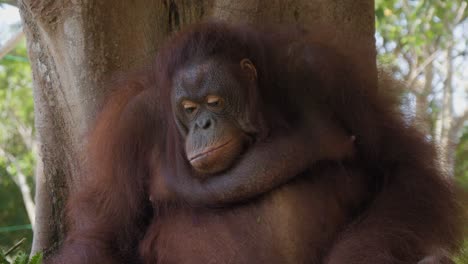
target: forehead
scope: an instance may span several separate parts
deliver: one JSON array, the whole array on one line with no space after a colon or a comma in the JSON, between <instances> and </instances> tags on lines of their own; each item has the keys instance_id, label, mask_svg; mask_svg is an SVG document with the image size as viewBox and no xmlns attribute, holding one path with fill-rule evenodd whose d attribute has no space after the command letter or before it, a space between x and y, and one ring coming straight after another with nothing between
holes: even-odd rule
<instances>
[{"instance_id":1,"label":"forehead","mask_svg":"<svg viewBox=\"0 0 468 264\"><path fill-rule=\"evenodd\" d=\"M218 60L208 60L203 62L193 63L186 66L177 71L173 79L173 83L174 87L173 94L174 99L188 98L197 99L201 99L207 95L212 94L224 96L229 96L237 92L236 89L238 81L235 77L234 65L229 63Z\"/></svg>"}]
</instances>

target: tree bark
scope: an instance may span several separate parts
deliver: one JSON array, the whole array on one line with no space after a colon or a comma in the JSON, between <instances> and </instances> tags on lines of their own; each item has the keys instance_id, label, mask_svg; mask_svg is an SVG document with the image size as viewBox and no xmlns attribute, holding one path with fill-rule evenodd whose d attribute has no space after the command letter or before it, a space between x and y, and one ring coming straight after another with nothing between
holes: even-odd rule
<instances>
[{"instance_id":1,"label":"tree bark","mask_svg":"<svg viewBox=\"0 0 468 264\"><path fill-rule=\"evenodd\" d=\"M312 25L322 25L334 29L326 40L348 50L351 55L359 56L363 71L372 82L376 80L375 48L374 43L374 11L373 1L367 0L286 0L203 0L189 1L185 0L121 1L106 0L98 1L74 1L20 0L19 5L27 38L29 53L33 70L36 122L40 145L42 173L38 173L36 205L37 211L35 238L33 251L48 249L53 250L61 241L66 230L63 214L63 208L68 195L80 182L80 178L86 176L83 170L86 159L82 152L85 141L86 132L91 126L95 116L109 92L108 80L118 73L143 65L153 57L158 48L170 33L207 18L215 18L233 22L294 24L306 28Z\"/></svg>"}]
</instances>

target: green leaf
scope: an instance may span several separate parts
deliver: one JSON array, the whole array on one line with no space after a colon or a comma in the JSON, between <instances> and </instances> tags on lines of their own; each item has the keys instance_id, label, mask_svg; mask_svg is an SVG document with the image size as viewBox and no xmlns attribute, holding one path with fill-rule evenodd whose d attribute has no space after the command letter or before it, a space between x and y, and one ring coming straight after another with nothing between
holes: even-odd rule
<instances>
[{"instance_id":1,"label":"green leaf","mask_svg":"<svg viewBox=\"0 0 468 264\"><path fill-rule=\"evenodd\" d=\"M3 253L4 252L0 252L0 264L9 264L9 263L6 259Z\"/></svg>"},{"instance_id":2,"label":"green leaf","mask_svg":"<svg viewBox=\"0 0 468 264\"><path fill-rule=\"evenodd\" d=\"M375 10L375 14L377 18L377 20L378 20L382 19L384 16L384 9L382 8L378 8Z\"/></svg>"},{"instance_id":3,"label":"green leaf","mask_svg":"<svg viewBox=\"0 0 468 264\"><path fill-rule=\"evenodd\" d=\"M13 263L14 264L28 264L28 255L23 252L20 252L16 257Z\"/></svg>"},{"instance_id":4,"label":"green leaf","mask_svg":"<svg viewBox=\"0 0 468 264\"><path fill-rule=\"evenodd\" d=\"M40 264L42 263L42 259L43 257L42 253L39 252L35 254L30 260L29 264Z\"/></svg>"}]
</instances>

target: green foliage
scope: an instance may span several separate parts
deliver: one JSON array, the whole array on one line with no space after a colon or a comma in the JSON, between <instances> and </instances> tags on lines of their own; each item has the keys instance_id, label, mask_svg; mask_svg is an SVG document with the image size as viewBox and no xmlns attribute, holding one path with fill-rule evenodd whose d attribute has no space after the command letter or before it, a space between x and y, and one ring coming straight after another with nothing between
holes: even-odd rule
<instances>
[{"instance_id":1,"label":"green foliage","mask_svg":"<svg viewBox=\"0 0 468 264\"><path fill-rule=\"evenodd\" d=\"M32 128L34 120L34 106L32 98L32 83L30 66L27 60L25 61L27 57L26 47L24 42L13 50L10 55L5 56L0 62L0 100L3 104L0 104L0 118L2 122L0 125L0 140L4 142L12 142L8 145L16 152L25 152L24 144L18 144L20 140L16 126L19 123Z\"/></svg>"},{"instance_id":2,"label":"green foliage","mask_svg":"<svg viewBox=\"0 0 468 264\"><path fill-rule=\"evenodd\" d=\"M34 118L32 92L32 82L30 65L27 59L27 54L24 41L14 49L11 53L0 60L0 148L15 158L17 165L13 164L5 155L0 155L0 228L8 226L13 226L29 224L29 220L22 202L22 196L17 186L13 180L19 169L28 177L27 179L30 186L34 186L33 180L35 159L31 146L33 145L32 139L34 139ZM12 244L20 237L26 237L28 242L22 245L24 251L28 251L31 245L32 237L31 229L20 230L8 232L4 231L0 231L0 248L5 248ZM30 135L30 140L24 137Z\"/></svg>"},{"instance_id":3,"label":"green foliage","mask_svg":"<svg viewBox=\"0 0 468 264\"><path fill-rule=\"evenodd\" d=\"M26 239L24 238L23 238L13 246L9 249L5 251L0 250L0 264L41 264L42 262L42 253L39 252L37 253L29 259L28 255L22 251L18 251L13 257L11 257L16 250L23 244Z\"/></svg>"},{"instance_id":4,"label":"green foliage","mask_svg":"<svg viewBox=\"0 0 468 264\"><path fill-rule=\"evenodd\" d=\"M13 262L15 264L24 264L22 263L27 264L28 262L28 255L23 252L21 252L17 254L16 257Z\"/></svg>"},{"instance_id":5,"label":"green foliage","mask_svg":"<svg viewBox=\"0 0 468 264\"><path fill-rule=\"evenodd\" d=\"M23 252L19 252L13 257L11 261L10 262L4 254L5 253L0 252L0 264L42 264L42 253L37 253L33 256L30 259L27 254Z\"/></svg>"},{"instance_id":6,"label":"green foliage","mask_svg":"<svg viewBox=\"0 0 468 264\"><path fill-rule=\"evenodd\" d=\"M467 264L468 262L468 239L466 239L464 245L463 250L460 255L456 257L454 261L455 261L456 264Z\"/></svg>"},{"instance_id":7,"label":"green foliage","mask_svg":"<svg viewBox=\"0 0 468 264\"><path fill-rule=\"evenodd\" d=\"M41 264L42 262L42 253L37 253L30 259L29 264Z\"/></svg>"},{"instance_id":8,"label":"green foliage","mask_svg":"<svg viewBox=\"0 0 468 264\"><path fill-rule=\"evenodd\" d=\"M455 174L457 177L457 181L464 189L468 191L468 126L466 126L461 137L455 153L457 167L456 165L455 170Z\"/></svg>"},{"instance_id":9,"label":"green foliage","mask_svg":"<svg viewBox=\"0 0 468 264\"><path fill-rule=\"evenodd\" d=\"M440 48L444 48L451 38L452 28L449 22L455 20L458 8L465 0L443 1L432 0L428 1L416 0L411 1L383 0L375 0L376 27L376 31L384 40L384 45L386 50L405 51L411 50L413 56L425 56L425 48L428 43L435 43ZM468 13L465 9L462 19L468 15Z\"/></svg>"},{"instance_id":10,"label":"green foliage","mask_svg":"<svg viewBox=\"0 0 468 264\"><path fill-rule=\"evenodd\" d=\"M17 187L10 177L4 175L8 175L3 165L0 164L0 227L11 226L15 226L19 224L24 224L29 223L28 217L23 206L21 193L19 192ZM0 231L0 247L5 249L11 245L20 237L27 237L27 242L22 246L24 250L29 250L31 245L32 237L32 233L31 229L24 229L10 232Z\"/></svg>"}]
</instances>

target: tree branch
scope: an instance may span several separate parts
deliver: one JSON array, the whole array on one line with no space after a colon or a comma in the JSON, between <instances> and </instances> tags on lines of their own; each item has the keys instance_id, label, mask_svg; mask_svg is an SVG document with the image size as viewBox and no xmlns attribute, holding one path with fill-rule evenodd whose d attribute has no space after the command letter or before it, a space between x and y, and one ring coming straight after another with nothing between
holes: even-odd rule
<instances>
[{"instance_id":1,"label":"tree branch","mask_svg":"<svg viewBox=\"0 0 468 264\"><path fill-rule=\"evenodd\" d=\"M457 9L457 14L455 18L454 25L454 27L460 23L464 18L467 18L464 15L465 12L464 12L467 6L467 2L465 2L463 1L460 6L458 10Z\"/></svg>"},{"instance_id":2,"label":"tree branch","mask_svg":"<svg viewBox=\"0 0 468 264\"><path fill-rule=\"evenodd\" d=\"M27 177L22 171L17 159L10 153L6 151L0 147L0 155L4 156L16 169L16 174L13 178L13 180L19 188L21 192L23 199L24 204L31 224L34 230L35 218L35 205L31 194L31 190L27 182Z\"/></svg>"},{"instance_id":3,"label":"tree branch","mask_svg":"<svg viewBox=\"0 0 468 264\"><path fill-rule=\"evenodd\" d=\"M415 71L408 83L409 88L413 88L414 85L414 83L417 79L417 78L427 67L429 65L436 59L439 54L439 51L435 51L428 57L427 58ZM415 89L411 89L413 90ZM412 91L414 92L416 91Z\"/></svg>"},{"instance_id":4,"label":"tree branch","mask_svg":"<svg viewBox=\"0 0 468 264\"><path fill-rule=\"evenodd\" d=\"M24 35L24 34L22 30L18 32L1 47L0 48L0 60L12 50L14 49L19 42L23 39Z\"/></svg>"},{"instance_id":5,"label":"tree branch","mask_svg":"<svg viewBox=\"0 0 468 264\"><path fill-rule=\"evenodd\" d=\"M16 127L16 130L19 134L22 139L22 140L26 147L32 151L34 153L36 153L37 149L37 143L36 139L33 134L33 131L32 127L29 127L22 122L14 112L10 111L8 111L7 115L9 116L11 120L15 123Z\"/></svg>"}]
</instances>

